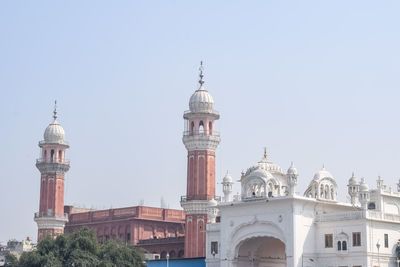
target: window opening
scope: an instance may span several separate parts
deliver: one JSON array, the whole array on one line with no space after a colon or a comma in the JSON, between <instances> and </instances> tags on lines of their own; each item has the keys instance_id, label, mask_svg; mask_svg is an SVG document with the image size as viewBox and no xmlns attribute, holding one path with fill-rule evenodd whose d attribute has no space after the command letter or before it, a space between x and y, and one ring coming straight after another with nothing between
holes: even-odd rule
<instances>
[{"instance_id":1,"label":"window opening","mask_svg":"<svg viewBox=\"0 0 400 267\"><path fill-rule=\"evenodd\" d=\"M211 243L211 252L213 255L218 254L218 242L214 241L212 242Z\"/></svg>"},{"instance_id":2,"label":"window opening","mask_svg":"<svg viewBox=\"0 0 400 267\"><path fill-rule=\"evenodd\" d=\"M385 248L388 248L389 246L388 238L388 234L384 234L384 242Z\"/></svg>"},{"instance_id":3,"label":"window opening","mask_svg":"<svg viewBox=\"0 0 400 267\"><path fill-rule=\"evenodd\" d=\"M354 232L352 233L353 239L353 246L361 246L361 233L359 232Z\"/></svg>"},{"instance_id":4,"label":"window opening","mask_svg":"<svg viewBox=\"0 0 400 267\"><path fill-rule=\"evenodd\" d=\"M325 234L325 248L332 248L333 246L333 235L331 234Z\"/></svg>"}]
</instances>

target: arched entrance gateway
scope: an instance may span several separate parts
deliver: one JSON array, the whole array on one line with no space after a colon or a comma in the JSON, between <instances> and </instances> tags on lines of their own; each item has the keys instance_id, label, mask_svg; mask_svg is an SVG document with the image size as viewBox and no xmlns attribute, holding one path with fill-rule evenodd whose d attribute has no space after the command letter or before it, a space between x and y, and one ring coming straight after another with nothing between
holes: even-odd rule
<instances>
[{"instance_id":1,"label":"arched entrance gateway","mask_svg":"<svg viewBox=\"0 0 400 267\"><path fill-rule=\"evenodd\" d=\"M286 261L289 257L287 253L287 249L285 234L278 225L270 221L260 221L255 215L252 221L238 225L232 232L231 237L229 242L230 246L227 256L231 259L229 264L226 266L239 267L280 267L293 266Z\"/></svg>"},{"instance_id":2,"label":"arched entrance gateway","mask_svg":"<svg viewBox=\"0 0 400 267\"><path fill-rule=\"evenodd\" d=\"M260 237L255 237L247 239L238 244L237 249L237 256L236 267L286 267L286 259L285 244L280 240L276 238L267 236Z\"/></svg>"}]
</instances>

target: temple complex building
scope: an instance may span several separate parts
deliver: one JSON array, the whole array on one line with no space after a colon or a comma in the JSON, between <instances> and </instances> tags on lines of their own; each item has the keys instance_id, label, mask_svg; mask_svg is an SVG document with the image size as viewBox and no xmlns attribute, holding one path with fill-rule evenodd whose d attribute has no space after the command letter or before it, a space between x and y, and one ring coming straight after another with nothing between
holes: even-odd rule
<instances>
[{"instance_id":1,"label":"temple complex building","mask_svg":"<svg viewBox=\"0 0 400 267\"><path fill-rule=\"evenodd\" d=\"M114 238L141 247L150 253L159 254L162 259L186 258L175 261L201 260L210 267L395 267L400 267L400 180L393 188L386 185L381 177L377 179L375 188L370 188L365 179L354 174L348 177L335 178L325 167L303 178L299 174L293 163L285 170L271 160L266 150L260 160L238 175L227 173L221 180L223 197L216 196L216 150L221 140L214 123L221 117L214 107L214 101L211 95L204 87L203 70L201 65L199 85L190 98L188 111L183 114L185 125L182 140L187 151L187 173L182 175L182 181L187 180L186 194L180 198L181 210L136 206L103 210L86 210L64 205L64 188L65 174L71 166L64 156L69 145L65 140L64 130L58 122L55 109L52 123L46 128L43 141L38 142L42 153L36 164L41 174L39 210L34 217L38 225L38 241L47 235L54 236L64 232L71 232L82 227L88 227L94 230L100 243ZM338 200L338 179L346 180L349 201L343 202ZM309 184L304 192L299 192L297 185L300 179L308 179ZM234 195L232 187L236 182L240 187L240 193Z\"/></svg>"}]
</instances>

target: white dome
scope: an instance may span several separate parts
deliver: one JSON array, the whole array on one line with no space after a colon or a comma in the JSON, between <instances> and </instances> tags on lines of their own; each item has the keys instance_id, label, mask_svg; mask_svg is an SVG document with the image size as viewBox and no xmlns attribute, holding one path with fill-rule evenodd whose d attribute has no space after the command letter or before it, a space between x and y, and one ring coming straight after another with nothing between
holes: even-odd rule
<instances>
[{"instance_id":1,"label":"white dome","mask_svg":"<svg viewBox=\"0 0 400 267\"><path fill-rule=\"evenodd\" d=\"M233 183L233 180L228 171L223 179L223 183Z\"/></svg>"},{"instance_id":2,"label":"white dome","mask_svg":"<svg viewBox=\"0 0 400 267\"><path fill-rule=\"evenodd\" d=\"M272 174L273 172L273 174L277 173L278 174L285 175L281 167L274 163L267 161L267 159L266 158L262 158L258 163L251 167L247 169L247 170L245 174L247 176L249 175L256 170L262 169Z\"/></svg>"},{"instance_id":3,"label":"white dome","mask_svg":"<svg viewBox=\"0 0 400 267\"><path fill-rule=\"evenodd\" d=\"M65 133L63 128L54 118L54 120L46 129L44 133L44 141L47 143L64 143L65 135Z\"/></svg>"},{"instance_id":4,"label":"white dome","mask_svg":"<svg viewBox=\"0 0 400 267\"><path fill-rule=\"evenodd\" d=\"M349 180L349 185L358 185L359 184L355 176L354 177L354 173L353 173L351 178Z\"/></svg>"},{"instance_id":5,"label":"white dome","mask_svg":"<svg viewBox=\"0 0 400 267\"><path fill-rule=\"evenodd\" d=\"M189 104L190 111L194 113L213 113L213 108L214 102L212 97L207 90L206 91L202 85L198 90L196 90L192 96L191 96Z\"/></svg>"},{"instance_id":6,"label":"white dome","mask_svg":"<svg viewBox=\"0 0 400 267\"><path fill-rule=\"evenodd\" d=\"M289 166L289 168L287 172L287 174L292 174L297 175L298 173L296 168L294 166L292 161L290 168Z\"/></svg>"},{"instance_id":7,"label":"white dome","mask_svg":"<svg viewBox=\"0 0 400 267\"><path fill-rule=\"evenodd\" d=\"M333 176L323 167L322 169L315 174L313 180L319 180L325 178L332 178L333 180Z\"/></svg>"},{"instance_id":8,"label":"white dome","mask_svg":"<svg viewBox=\"0 0 400 267\"><path fill-rule=\"evenodd\" d=\"M359 187L359 191L362 192L367 192L369 191L369 187L367 183L366 183L364 178L361 178L361 182Z\"/></svg>"}]
</instances>

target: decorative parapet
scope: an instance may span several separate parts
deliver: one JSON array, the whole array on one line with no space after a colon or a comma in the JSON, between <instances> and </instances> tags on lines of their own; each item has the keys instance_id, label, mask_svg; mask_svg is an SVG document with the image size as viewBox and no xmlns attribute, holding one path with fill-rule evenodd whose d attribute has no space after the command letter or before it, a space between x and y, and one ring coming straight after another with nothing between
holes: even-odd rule
<instances>
[{"instance_id":1,"label":"decorative parapet","mask_svg":"<svg viewBox=\"0 0 400 267\"><path fill-rule=\"evenodd\" d=\"M70 215L70 224L76 224L93 222L106 221L125 218L134 218L141 219L156 220L170 222L180 222L184 221L184 215L183 211L179 210L165 209L161 208L138 206L131 207L112 209L91 211L78 213L74 213Z\"/></svg>"},{"instance_id":2,"label":"decorative parapet","mask_svg":"<svg viewBox=\"0 0 400 267\"><path fill-rule=\"evenodd\" d=\"M68 222L68 214L65 213L64 216L44 216L40 214L37 211L34 216L34 220L37 224L38 225L38 229L64 229L65 224Z\"/></svg>"},{"instance_id":3,"label":"decorative parapet","mask_svg":"<svg viewBox=\"0 0 400 267\"><path fill-rule=\"evenodd\" d=\"M183 117L186 119L188 119L192 117L211 116L209 115L213 116L214 119L219 119L220 117L220 115L218 111L216 110L211 111L213 112L197 112L195 113L190 110L185 110L184 113Z\"/></svg>"},{"instance_id":4,"label":"decorative parapet","mask_svg":"<svg viewBox=\"0 0 400 267\"><path fill-rule=\"evenodd\" d=\"M212 198L218 202L221 202L221 196L204 195L188 196L184 195L186 196L181 196L181 202L184 202L196 200L207 200L212 199Z\"/></svg>"},{"instance_id":5,"label":"decorative parapet","mask_svg":"<svg viewBox=\"0 0 400 267\"><path fill-rule=\"evenodd\" d=\"M69 142L65 141L66 140L56 142L52 142L46 141L42 140L44 141L39 141L39 147L43 147L45 145L61 145L67 148L69 148Z\"/></svg>"},{"instance_id":6,"label":"decorative parapet","mask_svg":"<svg viewBox=\"0 0 400 267\"><path fill-rule=\"evenodd\" d=\"M213 135L201 134L202 133L190 135L190 134L185 135L184 133L182 140L185 146L188 151L201 150L210 150L215 151L217 148L220 142L220 136L215 134L217 133L215 132L214 131Z\"/></svg>"},{"instance_id":7,"label":"decorative parapet","mask_svg":"<svg viewBox=\"0 0 400 267\"><path fill-rule=\"evenodd\" d=\"M315 222L331 222L351 220L355 220L364 219L373 220L386 221L400 223L400 217L399 215L391 214L387 214L377 211L373 211L370 210L366 211L352 211L340 213L324 214L316 215L315 218Z\"/></svg>"},{"instance_id":8,"label":"decorative parapet","mask_svg":"<svg viewBox=\"0 0 400 267\"><path fill-rule=\"evenodd\" d=\"M70 167L70 163L69 161L59 162L46 162L42 159L38 159L36 162L36 166L42 174L43 173L60 173L62 174L68 171Z\"/></svg>"},{"instance_id":9,"label":"decorative parapet","mask_svg":"<svg viewBox=\"0 0 400 267\"><path fill-rule=\"evenodd\" d=\"M356 220L360 219L365 218L363 211L351 211L349 212L340 213L324 214L316 215L315 220L315 222L328 222L337 221L352 220Z\"/></svg>"},{"instance_id":10,"label":"decorative parapet","mask_svg":"<svg viewBox=\"0 0 400 267\"><path fill-rule=\"evenodd\" d=\"M207 214L207 209L209 201L207 200L193 200L189 201L181 201L181 207L183 208L186 215L195 214Z\"/></svg>"}]
</instances>

